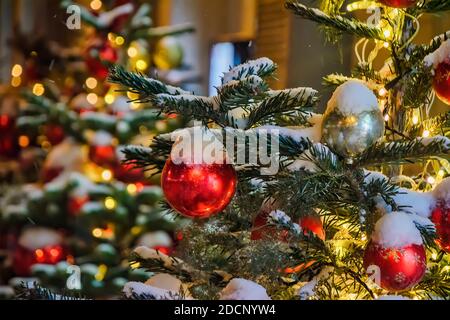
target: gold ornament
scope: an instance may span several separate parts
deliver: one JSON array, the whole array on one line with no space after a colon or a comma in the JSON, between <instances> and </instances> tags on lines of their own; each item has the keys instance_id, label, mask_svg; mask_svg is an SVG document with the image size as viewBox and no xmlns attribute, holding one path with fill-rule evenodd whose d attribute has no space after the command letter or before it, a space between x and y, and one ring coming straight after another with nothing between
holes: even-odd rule
<instances>
[{"instance_id":1,"label":"gold ornament","mask_svg":"<svg viewBox=\"0 0 450 320\"><path fill-rule=\"evenodd\" d=\"M158 41L155 48L154 61L155 64L158 69L168 70L180 67L182 63L183 57L183 51L182 47L177 38L169 36L166 36Z\"/></svg>"},{"instance_id":2,"label":"gold ornament","mask_svg":"<svg viewBox=\"0 0 450 320\"><path fill-rule=\"evenodd\" d=\"M326 143L333 151L342 156L352 158L359 155L383 136L384 130L384 119L381 111L379 108L377 99L373 92L362 83L358 81L349 81L337 88L329 102L323 118L322 127L322 141Z\"/></svg>"}]
</instances>

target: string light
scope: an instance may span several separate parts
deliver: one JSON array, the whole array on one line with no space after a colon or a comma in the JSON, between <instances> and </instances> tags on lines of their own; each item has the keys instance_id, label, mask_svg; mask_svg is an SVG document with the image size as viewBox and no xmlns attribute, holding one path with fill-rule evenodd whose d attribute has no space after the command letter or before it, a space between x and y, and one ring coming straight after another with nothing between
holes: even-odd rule
<instances>
[{"instance_id":1,"label":"string light","mask_svg":"<svg viewBox=\"0 0 450 320\"><path fill-rule=\"evenodd\" d=\"M27 136L23 135L19 137L18 142L20 147L24 148L28 146L29 146L30 142L29 138Z\"/></svg>"},{"instance_id":2,"label":"string light","mask_svg":"<svg viewBox=\"0 0 450 320\"><path fill-rule=\"evenodd\" d=\"M383 32L383 34L385 37L386 38L390 38L392 33L391 32L389 29L385 29Z\"/></svg>"},{"instance_id":3,"label":"string light","mask_svg":"<svg viewBox=\"0 0 450 320\"><path fill-rule=\"evenodd\" d=\"M385 122L386 121L389 121L389 116L387 113L384 117Z\"/></svg>"},{"instance_id":4,"label":"string light","mask_svg":"<svg viewBox=\"0 0 450 320\"><path fill-rule=\"evenodd\" d=\"M135 262L135 263L130 264L130 268L132 269L136 269L140 267L140 263L139 262Z\"/></svg>"},{"instance_id":5,"label":"string light","mask_svg":"<svg viewBox=\"0 0 450 320\"><path fill-rule=\"evenodd\" d=\"M115 96L112 94L109 93L105 95L104 99L107 104L111 104L114 103L115 99Z\"/></svg>"},{"instance_id":6,"label":"string light","mask_svg":"<svg viewBox=\"0 0 450 320\"><path fill-rule=\"evenodd\" d=\"M426 137L425 138L430 136L430 131L428 130L424 130L422 136L422 137Z\"/></svg>"},{"instance_id":7,"label":"string light","mask_svg":"<svg viewBox=\"0 0 450 320\"><path fill-rule=\"evenodd\" d=\"M91 9L95 10L99 10L102 6L102 2L99 0L94 0L90 2L90 5Z\"/></svg>"},{"instance_id":8,"label":"string light","mask_svg":"<svg viewBox=\"0 0 450 320\"><path fill-rule=\"evenodd\" d=\"M414 115L412 119L412 123L415 125L418 124L419 120L419 117L416 115Z\"/></svg>"},{"instance_id":9,"label":"string light","mask_svg":"<svg viewBox=\"0 0 450 320\"><path fill-rule=\"evenodd\" d=\"M103 281L104 278L106 274L108 269L106 265L104 264L102 264L98 266L98 271L96 275L95 274L95 279L98 281Z\"/></svg>"},{"instance_id":10,"label":"string light","mask_svg":"<svg viewBox=\"0 0 450 320\"><path fill-rule=\"evenodd\" d=\"M99 228L95 228L94 230L93 228L92 235L97 238L98 238L102 237L103 231Z\"/></svg>"},{"instance_id":11,"label":"string light","mask_svg":"<svg viewBox=\"0 0 450 320\"><path fill-rule=\"evenodd\" d=\"M127 190L129 194L133 195L137 193L138 188L137 188L136 184L128 184L127 186Z\"/></svg>"},{"instance_id":12,"label":"string light","mask_svg":"<svg viewBox=\"0 0 450 320\"><path fill-rule=\"evenodd\" d=\"M142 71L143 70L147 69L148 65L144 60L140 59L136 62L136 67L137 69Z\"/></svg>"},{"instance_id":13,"label":"string light","mask_svg":"<svg viewBox=\"0 0 450 320\"><path fill-rule=\"evenodd\" d=\"M434 177L430 176L427 178L427 182L430 184L434 184L436 181Z\"/></svg>"},{"instance_id":14,"label":"string light","mask_svg":"<svg viewBox=\"0 0 450 320\"><path fill-rule=\"evenodd\" d=\"M13 77L11 80L11 86L15 87L19 87L21 83L22 82L21 77Z\"/></svg>"},{"instance_id":15,"label":"string light","mask_svg":"<svg viewBox=\"0 0 450 320\"><path fill-rule=\"evenodd\" d=\"M45 92L45 88L44 88L43 84L39 83L35 83L37 84L34 84L32 91L34 95L38 96L42 96Z\"/></svg>"},{"instance_id":16,"label":"string light","mask_svg":"<svg viewBox=\"0 0 450 320\"><path fill-rule=\"evenodd\" d=\"M14 77L20 77L22 75L23 69L21 65L17 64L16 64L12 67L11 74Z\"/></svg>"},{"instance_id":17,"label":"string light","mask_svg":"<svg viewBox=\"0 0 450 320\"><path fill-rule=\"evenodd\" d=\"M98 83L97 79L93 78L94 77L90 77L88 78L87 78L85 82L87 87L90 89L93 89L97 87Z\"/></svg>"},{"instance_id":18,"label":"string light","mask_svg":"<svg viewBox=\"0 0 450 320\"><path fill-rule=\"evenodd\" d=\"M445 175L445 171L442 169L440 169L437 174L440 178L443 178Z\"/></svg>"},{"instance_id":19,"label":"string light","mask_svg":"<svg viewBox=\"0 0 450 320\"><path fill-rule=\"evenodd\" d=\"M433 259L431 260L436 260L437 258L437 253L433 252L431 258Z\"/></svg>"},{"instance_id":20,"label":"string light","mask_svg":"<svg viewBox=\"0 0 450 320\"><path fill-rule=\"evenodd\" d=\"M127 51L128 56L131 58L136 57L138 53L138 50L134 47L129 47Z\"/></svg>"},{"instance_id":21,"label":"string light","mask_svg":"<svg viewBox=\"0 0 450 320\"><path fill-rule=\"evenodd\" d=\"M389 48L389 43L388 42L384 42L383 45L384 48Z\"/></svg>"},{"instance_id":22,"label":"string light","mask_svg":"<svg viewBox=\"0 0 450 320\"><path fill-rule=\"evenodd\" d=\"M89 93L86 97L87 101L91 104L94 105L98 102L98 98L97 94L93 93Z\"/></svg>"},{"instance_id":23,"label":"string light","mask_svg":"<svg viewBox=\"0 0 450 320\"><path fill-rule=\"evenodd\" d=\"M123 45L125 41L125 39L121 36L117 36L115 39L115 44L119 46Z\"/></svg>"},{"instance_id":24,"label":"string light","mask_svg":"<svg viewBox=\"0 0 450 320\"><path fill-rule=\"evenodd\" d=\"M380 97L382 97L386 96L387 92L388 91L384 88L381 88L378 93Z\"/></svg>"},{"instance_id":25,"label":"string light","mask_svg":"<svg viewBox=\"0 0 450 320\"><path fill-rule=\"evenodd\" d=\"M111 210L115 209L117 207L117 203L115 199L111 197L107 197L104 202L104 205L106 209Z\"/></svg>"},{"instance_id":26,"label":"string light","mask_svg":"<svg viewBox=\"0 0 450 320\"><path fill-rule=\"evenodd\" d=\"M106 182L111 181L113 176L112 173L112 171L108 169L106 169L102 171L101 175L102 179Z\"/></svg>"}]
</instances>

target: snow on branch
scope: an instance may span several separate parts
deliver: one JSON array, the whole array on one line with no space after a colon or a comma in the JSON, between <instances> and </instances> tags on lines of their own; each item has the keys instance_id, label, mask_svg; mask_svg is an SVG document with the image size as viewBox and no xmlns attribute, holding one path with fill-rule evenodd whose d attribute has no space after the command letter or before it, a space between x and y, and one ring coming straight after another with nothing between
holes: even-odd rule
<instances>
[{"instance_id":1,"label":"snow on branch","mask_svg":"<svg viewBox=\"0 0 450 320\"><path fill-rule=\"evenodd\" d=\"M255 75L261 78L268 77L274 73L277 67L273 61L265 57L257 59L248 61L247 62L232 68L228 72L224 73L222 80L222 84L226 84L234 80L242 80L252 75Z\"/></svg>"}]
</instances>

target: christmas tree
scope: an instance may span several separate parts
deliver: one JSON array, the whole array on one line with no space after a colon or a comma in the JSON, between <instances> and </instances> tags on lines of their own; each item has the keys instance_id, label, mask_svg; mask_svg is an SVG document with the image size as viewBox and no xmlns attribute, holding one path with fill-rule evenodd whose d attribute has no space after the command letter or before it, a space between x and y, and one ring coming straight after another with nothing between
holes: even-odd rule
<instances>
[{"instance_id":1,"label":"christmas tree","mask_svg":"<svg viewBox=\"0 0 450 320\"><path fill-rule=\"evenodd\" d=\"M176 36L193 30L190 25L152 27L151 6L146 3L122 1L90 2L90 9L72 1L61 1L61 11L75 7L81 11L81 24L68 48L52 41L12 39L12 44L24 57L24 64L14 64L8 96L15 102L22 96L22 103L2 103L1 116L0 158L7 169L1 180L10 183L2 187L0 218L0 248L5 257L1 262L0 279L15 287L24 283L34 283L51 288L66 288L86 297L117 297L127 279L148 279L147 272L129 270L127 260L131 249L137 245L145 245L169 254L178 241L176 229L183 221L167 215L158 203L163 195L155 172L145 173L121 162L123 145L147 143L154 135L173 130L184 123L182 118L165 115L147 105L129 104L134 95L124 96L118 92L118 87L107 82L108 69L114 62L123 65L129 70L137 70L143 74L160 73L165 80L180 84L189 79L182 74L189 68L183 65L183 50ZM179 69L182 76L172 80L168 71Z\"/></svg>"},{"instance_id":2,"label":"christmas tree","mask_svg":"<svg viewBox=\"0 0 450 320\"><path fill-rule=\"evenodd\" d=\"M110 69L109 81L122 86L136 96L135 103L149 103L165 114L178 114L194 122L192 126L156 136L148 147L129 146L124 148L125 164L161 172L161 186L167 202L166 209L174 215L187 217L191 222L181 229L182 240L174 252L168 254L143 246L137 247L130 256L130 268L153 272L146 282L131 280L124 285L123 294L126 299L213 299L236 300L303 299L447 299L450 295L449 248L450 181L448 177L449 141L448 111L435 116L429 116L435 96L448 105L450 89L450 34L439 35L426 44L414 43L422 15L450 10L450 0L404 0L350 1L345 8L344 1L322 0L317 7L310 7L297 0L288 0L285 7L294 15L319 23L328 40L338 43L341 35L348 34L361 38L355 49L359 61L350 75L332 74L324 78L324 84L334 90L324 112L319 112L319 91L306 87L278 90L269 89L278 68L269 58L260 58L232 68L224 74L216 95L211 97L199 96L152 78L116 66ZM62 299L43 287L33 287L23 291L26 298ZM351 13L370 8L377 14L366 22L353 17ZM375 68L375 61L383 53L390 53L381 68Z\"/></svg>"}]
</instances>

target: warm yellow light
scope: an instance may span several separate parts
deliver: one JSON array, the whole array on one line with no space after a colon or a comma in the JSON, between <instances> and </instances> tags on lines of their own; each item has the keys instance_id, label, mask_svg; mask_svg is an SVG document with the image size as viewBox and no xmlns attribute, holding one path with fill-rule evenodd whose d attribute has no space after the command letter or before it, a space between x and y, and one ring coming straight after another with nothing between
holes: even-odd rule
<instances>
[{"instance_id":1,"label":"warm yellow light","mask_svg":"<svg viewBox=\"0 0 450 320\"><path fill-rule=\"evenodd\" d=\"M432 253L432 257L431 255L432 260L436 260L437 258L437 253L433 252L435 253Z\"/></svg>"},{"instance_id":2,"label":"warm yellow light","mask_svg":"<svg viewBox=\"0 0 450 320\"><path fill-rule=\"evenodd\" d=\"M30 142L29 138L27 136L23 135L19 137L19 142L18 140L20 147L24 148L28 146Z\"/></svg>"},{"instance_id":3,"label":"warm yellow light","mask_svg":"<svg viewBox=\"0 0 450 320\"><path fill-rule=\"evenodd\" d=\"M87 87L90 89L92 89L96 88L98 83L97 79L93 78L94 77L90 77L88 78L87 78L85 82Z\"/></svg>"},{"instance_id":4,"label":"warm yellow light","mask_svg":"<svg viewBox=\"0 0 450 320\"><path fill-rule=\"evenodd\" d=\"M442 169L440 169L437 174L440 178L443 178L445 175L445 171Z\"/></svg>"},{"instance_id":5,"label":"warm yellow light","mask_svg":"<svg viewBox=\"0 0 450 320\"><path fill-rule=\"evenodd\" d=\"M130 100L135 100L140 98L138 97L140 97L138 93L130 92L132 91L127 91L127 95Z\"/></svg>"},{"instance_id":6,"label":"warm yellow light","mask_svg":"<svg viewBox=\"0 0 450 320\"><path fill-rule=\"evenodd\" d=\"M391 36L391 31L389 29L385 29L383 32L383 34L385 37L386 38L390 38Z\"/></svg>"},{"instance_id":7,"label":"warm yellow light","mask_svg":"<svg viewBox=\"0 0 450 320\"><path fill-rule=\"evenodd\" d=\"M115 39L115 41L116 45L120 46L124 44L125 40L122 36L117 36Z\"/></svg>"},{"instance_id":8,"label":"warm yellow light","mask_svg":"<svg viewBox=\"0 0 450 320\"><path fill-rule=\"evenodd\" d=\"M136 102L131 102L130 105L130 109L135 110L140 108L140 104Z\"/></svg>"},{"instance_id":9,"label":"warm yellow light","mask_svg":"<svg viewBox=\"0 0 450 320\"><path fill-rule=\"evenodd\" d=\"M131 269L136 269L140 267L140 263L139 262L135 262L137 263L130 264Z\"/></svg>"},{"instance_id":10,"label":"warm yellow light","mask_svg":"<svg viewBox=\"0 0 450 320\"><path fill-rule=\"evenodd\" d=\"M142 228L138 226L135 226L130 229L132 230L130 230L133 235L138 235L142 230Z\"/></svg>"},{"instance_id":11,"label":"warm yellow light","mask_svg":"<svg viewBox=\"0 0 450 320\"><path fill-rule=\"evenodd\" d=\"M129 194L133 195L136 194L137 190L137 188L136 184L128 184L127 186L127 190Z\"/></svg>"},{"instance_id":12,"label":"warm yellow light","mask_svg":"<svg viewBox=\"0 0 450 320\"><path fill-rule=\"evenodd\" d=\"M36 83L33 87L32 91L34 95L38 96L42 96L45 92L45 88L44 88L43 84L39 83Z\"/></svg>"},{"instance_id":13,"label":"warm yellow light","mask_svg":"<svg viewBox=\"0 0 450 320\"><path fill-rule=\"evenodd\" d=\"M139 70L143 70L147 69L148 65L144 60L140 59L136 62L136 68Z\"/></svg>"},{"instance_id":14,"label":"warm yellow light","mask_svg":"<svg viewBox=\"0 0 450 320\"><path fill-rule=\"evenodd\" d=\"M98 102L98 98L97 94L93 93L89 93L86 97L87 101L91 104L94 105Z\"/></svg>"},{"instance_id":15,"label":"warm yellow light","mask_svg":"<svg viewBox=\"0 0 450 320\"><path fill-rule=\"evenodd\" d=\"M423 137L429 137L430 135L430 131L428 130L424 130L422 136Z\"/></svg>"},{"instance_id":16,"label":"warm yellow light","mask_svg":"<svg viewBox=\"0 0 450 320\"><path fill-rule=\"evenodd\" d=\"M414 125L418 124L419 120L419 117L416 115L414 115L412 119L412 121Z\"/></svg>"},{"instance_id":17,"label":"warm yellow light","mask_svg":"<svg viewBox=\"0 0 450 320\"><path fill-rule=\"evenodd\" d=\"M14 77L18 77L22 75L23 69L21 65L17 64L16 64L12 67L11 74Z\"/></svg>"},{"instance_id":18,"label":"warm yellow light","mask_svg":"<svg viewBox=\"0 0 450 320\"><path fill-rule=\"evenodd\" d=\"M434 184L436 181L434 177L430 176L427 178L427 182L430 184Z\"/></svg>"},{"instance_id":19,"label":"warm yellow light","mask_svg":"<svg viewBox=\"0 0 450 320\"><path fill-rule=\"evenodd\" d=\"M106 169L102 171L101 175L102 179L106 182L111 181L112 177L113 177L112 172L111 170L107 169Z\"/></svg>"},{"instance_id":20,"label":"warm yellow light","mask_svg":"<svg viewBox=\"0 0 450 320\"><path fill-rule=\"evenodd\" d=\"M385 122L386 121L389 121L389 116L387 113L384 117Z\"/></svg>"},{"instance_id":21,"label":"warm yellow light","mask_svg":"<svg viewBox=\"0 0 450 320\"><path fill-rule=\"evenodd\" d=\"M105 208L109 210L112 210L116 208L117 204L116 200L115 199L111 197L107 197L104 202Z\"/></svg>"},{"instance_id":22,"label":"warm yellow light","mask_svg":"<svg viewBox=\"0 0 450 320\"><path fill-rule=\"evenodd\" d=\"M15 87L19 87L21 83L22 82L21 77L13 77L11 80L11 86Z\"/></svg>"},{"instance_id":23,"label":"warm yellow light","mask_svg":"<svg viewBox=\"0 0 450 320\"><path fill-rule=\"evenodd\" d=\"M378 93L380 97L384 97L387 93L387 90L385 88L381 88Z\"/></svg>"},{"instance_id":24,"label":"warm yellow light","mask_svg":"<svg viewBox=\"0 0 450 320\"><path fill-rule=\"evenodd\" d=\"M95 279L98 281L102 281L104 279L105 275L106 274L108 269L106 265L102 264L98 266L98 271L96 275L95 274Z\"/></svg>"},{"instance_id":25,"label":"warm yellow light","mask_svg":"<svg viewBox=\"0 0 450 320\"><path fill-rule=\"evenodd\" d=\"M94 230L93 228L92 235L97 238L98 238L102 237L103 231L99 228L95 228Z\"/></svg>"},{"instance_id":26,"label":"warm yellow light","mask_svg":"<svg viewBox=\"0 0 450 320\"><path fill-rule=\"evenodd\" d=\"M138 53L138 50L134 47L129 47L127 51L128 56L131 58L136 57Z\"/></svg>"},{"instance_id":27,"label":"warm yellow light","mask_svg":"<svg viewBox=\"0 0 450 320\"><path fill-rule=\"evenodd\" d=\"M114 34L110 32L109 34L108 32L108 40L112 42L115 40L115 35Z\"/></svg>"},{"instance_id":28,"label":"warm yellow light","mask_svg":"<svg viewBox=\"0 0 450 320\"><path fill-rule=\"evenodd\" d=\"M90 3L90 5L91 9L95 10L99 10L102 6L102 2L99 0L92 0Z\"/></svg>"},{"instance_id":29,"label":"warm yellow light","mask_svg":"<svg viewBox=\"0 0 450 320\"><path fill-rule=\"evenodd\" d=\"M366 235L364 233L361 237L362 242L363 241L366 241L367 239Z\"/></svg>"},{"instance_id":30,"label":"warm yellow light","mask_svg":"<svg viewBox=\"0 0 450 320\"><path fill-rule=\"evenodd\" d=\"M109 93L105 95L104 99L107 104L111 104L114 103L115 99L114 95Z\"/></svg>"},{"instance_id":31,"label":"warm yellow light","mask_svg":"<svg viewBox=\"0 0 450 320\"><path fill-rule=\"evenodd\" d=\"M450 270L450 266L446 266L441 270L444 272L449 272Z\"/></svg>"},{"instance_id":32,"label":"warm yellow light","mask_svg":"<svg viewBox=\"0 0 450 320\"><path fill-rule=\"evenodd\" d=\"M389 48L389 43L388 42L384 42L383 45L384 48Z\"/></svg>"}]
</instances>

